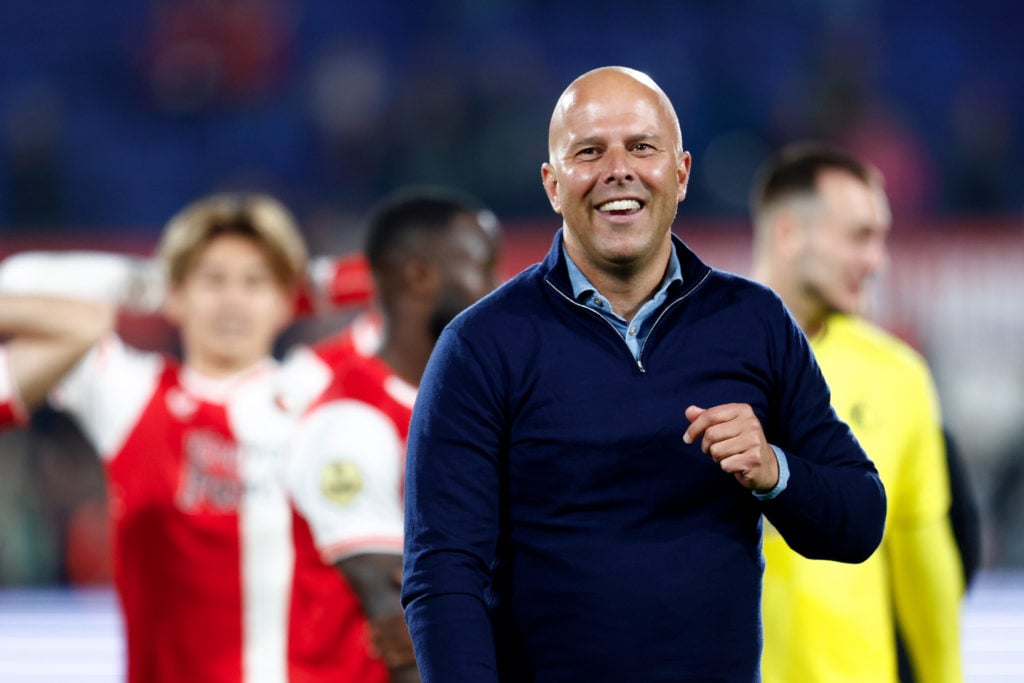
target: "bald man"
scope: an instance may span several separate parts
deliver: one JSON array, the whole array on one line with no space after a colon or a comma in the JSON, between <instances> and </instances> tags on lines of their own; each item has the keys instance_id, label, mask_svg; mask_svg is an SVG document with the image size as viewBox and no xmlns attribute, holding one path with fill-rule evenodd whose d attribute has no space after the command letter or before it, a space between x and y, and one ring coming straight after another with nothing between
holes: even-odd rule
<instances>
[{"instance_id":1,"label":"bald man","mask_svg":"<svg viewBox=\"0 0 1024 683\"><path fill-rule=\"evenodd\" d=\"M581 75L560 96L550 123L549 160L542 167L542 181L552 207L563 219L548 256L460 315L442 334L425 372L412 422L407 459L404 604L423 680L448 683L757 681L760 655L761 515L765 514L793 547L808 556L858 563L872 554L882 534L886 499L874 466L829 405L829 394L803 335L772 291L743 278L711 269L670 232L678 204L685 196L691 165L672 104L651 77L630 69L608 66Z\"/></svg>"}]
</instances>

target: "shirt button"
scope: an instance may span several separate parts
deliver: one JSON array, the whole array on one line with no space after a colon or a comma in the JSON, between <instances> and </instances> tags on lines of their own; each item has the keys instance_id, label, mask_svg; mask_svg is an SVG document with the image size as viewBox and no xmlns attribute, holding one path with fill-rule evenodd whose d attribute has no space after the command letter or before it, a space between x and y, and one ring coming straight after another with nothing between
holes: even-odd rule
<instances>
[{"instance_id":1,"label":"shirt button","mask_svg":"<svg viewBox=\"0 0 1024 683\"><path fill-rule=\"evenodd\" d=\"M637 331L635 327L631 327L629 330L629 334L634 337L637 333Z\"/></svg>"},{"instance_id":2,"label":"shirt button","mask_svg":"<svg viewBox=\"0 0 1024 683\"><path fill-rule=\"evenodd\" d=\"M597 297L594 299L594 303L601 308L604 304L603 298Z\"/></svg>"}]
</instances>

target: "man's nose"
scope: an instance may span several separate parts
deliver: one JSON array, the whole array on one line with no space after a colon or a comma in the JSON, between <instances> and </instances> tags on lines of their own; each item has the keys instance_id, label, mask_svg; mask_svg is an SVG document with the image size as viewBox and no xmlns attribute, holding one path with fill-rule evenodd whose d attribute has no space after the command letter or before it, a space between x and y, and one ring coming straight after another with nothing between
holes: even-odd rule
<instances>
[{"instance_id":1,"label":"man's nose","mask_svg":"<svg viewBox=\"0 0 1024 683\"><path fill-rule=\"evenodd\" d=\"M632 158L625 148L613 146L606 151L605 156L606 165L605 178L605 183L616 183L632 181L634 178L634 171L632 167Z\"/></svg>"}]
</instances>

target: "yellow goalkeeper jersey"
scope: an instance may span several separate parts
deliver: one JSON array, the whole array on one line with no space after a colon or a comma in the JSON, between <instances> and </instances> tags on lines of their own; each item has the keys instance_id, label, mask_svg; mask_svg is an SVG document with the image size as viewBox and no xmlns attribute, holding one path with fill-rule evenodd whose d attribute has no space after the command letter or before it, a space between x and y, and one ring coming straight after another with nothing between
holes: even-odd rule
<instances>
[{"instance_id":1,"label":"yellow goalkeeper jersey","mask_svg":"<svg viewBox=\"0 0 1024 683\"><path fill-rule=\"evenodd\" d=\"M886 529L881 546L866 562L856 565L807 559L790 550L776 530L765 523L764 551L766 562L763 609L765 641L762 668L765 683L897 683L894 623L898 618L919 683L962 680L959 645L959 605L963 590L962 572L947 515L950 497L938 403L932 378L923 359L907 345L878 328L858 318L834 314L811 343L823 373L831 388L833 407L849 425L877 467L889 499Z\"/></svg>"}]
</instances>

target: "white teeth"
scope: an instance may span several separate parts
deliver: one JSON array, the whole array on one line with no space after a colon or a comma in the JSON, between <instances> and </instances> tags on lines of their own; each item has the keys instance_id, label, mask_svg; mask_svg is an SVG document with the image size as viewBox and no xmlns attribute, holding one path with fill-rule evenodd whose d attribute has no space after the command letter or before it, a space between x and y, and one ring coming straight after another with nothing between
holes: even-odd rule
<instances>
[{"instance_id":1,"label":"white teeth","mask_svg":"<svg viewBox=\"0 0 1024 683\"><path fill-rule=\"evenodd\" d=\"M598 207L598 211L621 211L636 210L640 209L640 201L633 199L621 199L604 203Z\"/></svg>"}]
</instances>

